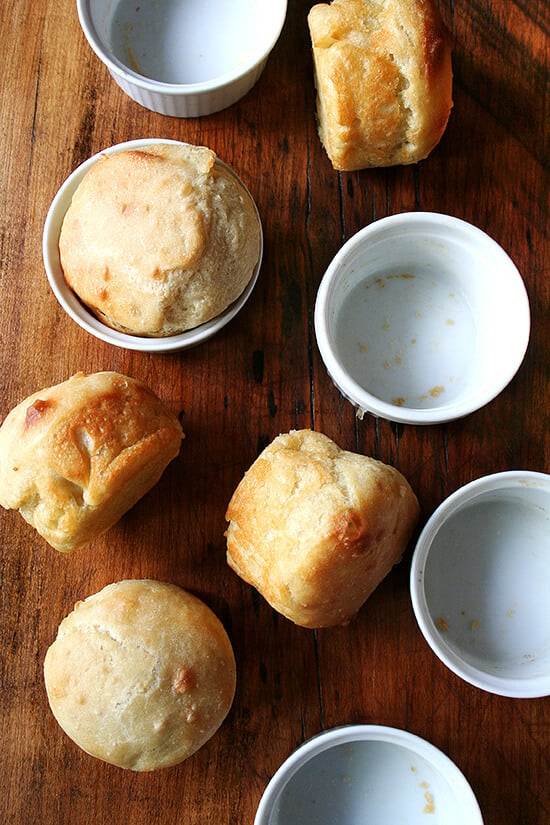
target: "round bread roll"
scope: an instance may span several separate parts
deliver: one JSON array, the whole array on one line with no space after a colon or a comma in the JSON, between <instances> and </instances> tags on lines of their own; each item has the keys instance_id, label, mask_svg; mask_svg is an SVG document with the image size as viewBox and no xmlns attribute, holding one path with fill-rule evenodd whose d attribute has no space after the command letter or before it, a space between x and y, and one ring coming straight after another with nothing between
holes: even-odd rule
<instances>
[{"instance_id":1,"label":"round bread roll","mask_svg":"<svg viewBox=\"0 0 550 825\"><path fill-rule=\"evenodd\" d=\"M166 337L191 329L216 317L239 297L253 276L261 254L261 226L256 208L248 192L232 171L218 160L209 148L184 144L152 144L148 147L106 154L91 167L78 187L64 218L59 241L60 261L66 282L86 306L105 324L122 332L147 337Z\"/></svg>"},{"instance_id":2,"label":"round bread roll","mask_svg":"<svg viewBox=\"0 0 550 825\"><path fill-rule=\"evenodd\" d=\"M235 692L236 669L232 646L221 622L203 602L175 585L151 580L125 580L110 585L76 605L73 611L60 624L57 637L48 650L44 662L45 685L51 710L64 732L88 754L115 765L136 771L149 771L174 765L189 757L213 736L229 712Z\"/></svg>"},{"instance_id":3,"label":"round bread roll","mask_svg":"<svg viewBox=\"0 0 550 825\"><path fill-rule=\"evenodd\" d=\"M0 428L0 505L7 509L16 509L52 547L62 552L71 552L86 545L116 523L137 501L157 483L169 462L177 456L184 435L177 416L143 383L119 373L106 371L92 374L78 373L66 381L34 393L11 410Z\"/></svg>"},{"instance_id":4,"label":"round bread roll","mask_svg":"<svg viewBox=\"0 0 550 825\"><path fill-rule=\"evenodd\" d=\"M414 163L426 158L440 140L445 130L452 106L451 39L432 0L334 0L330 5L318 4L309 11L308 21L312 43L317 99L317 118L321 141L335 169L345 171Z\"/></svg>"},{"instance_id":5,"label":"round bread roll","mask_svg":"<svg viewBox=\"0 0 550 825\"><path fill-rule=\"evenodd\" d=\"M239 576L256 588L276 610L298 625L315 628L346 624L354 617L367 598L403 555L419 516L419 507L416 497L406 479L395 469L369 457L343 450L325 435L307 429L278 436L260 455L247 472L235 491L227 508L227 561Z\"/></svg>"}]
</instances>

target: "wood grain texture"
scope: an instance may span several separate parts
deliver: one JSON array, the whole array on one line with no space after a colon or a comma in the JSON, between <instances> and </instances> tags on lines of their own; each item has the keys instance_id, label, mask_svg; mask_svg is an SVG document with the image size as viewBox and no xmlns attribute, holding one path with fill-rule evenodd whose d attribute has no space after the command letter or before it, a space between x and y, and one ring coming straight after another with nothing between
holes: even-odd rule
<instances>
[{"instance_id":1,"label":"wood grain texture","mask_svg":"<svg viewBox=\"0 0 550 825\"><path fill-rule=\"evenodd\" d=\"M550 9L546 0L441 0L440 8L454 39L454 106L447 132L430 157L418 166L340 174L333 171L317 137L307 14L312 2L290 0L285 28L257 86L241 101L226 111L201 119L175 120L144 110L120 92L81 34L74 1L3 0L0 6L0 380L0 419L25 396L81 370L115 369L146 381L180 416L186 435L181 452L156 487L106 535L70 559L55 553L16 513L1 511L0 664L1 787L0 821L20 825L105 825L122 819L130 825L251 823L264 786L282 761L305 739L330 726L364 721L406 728L443 749L462 769L478 796L486 825L550 825L550 700L512 700L487 694L460 681L432 655L416 626L408 592L409 549L403 561L377 589L350 627L312 632L298 628L279 616L225 564L225 506L244 471L273 437L294 427L315 427L349 449L372 455L400 468L419 495L423 523L442 500L461 485L489 472L518 468L550 472L550 236L549 204L550 98ZM244 310L212 340L188 352L156 356L119 350L91 338L64 314L47 286L41 255L42 228L53 195L75 166L105 146L140 137L164 137L208 145L244 179L259 206L265 232L265 256L258 285ZM487 407L456 423L424 428L404 426L367 416L361 422L330 382L316 348L312 317L315 295L324 270L339 246L360 228L386 215L417 209L445 212L475 223L505 247L524 276L532 310L532 335L525 362L507 389ZM144 576L170 580L201 596L223 620L231 636L239 669L235 704L219 733L190 760L172 769L145 775L127 773L86 756L62 733L49 711L41 674L44 656L61 620L77 601L116 579Z\"/></svg>"}]
</instances>

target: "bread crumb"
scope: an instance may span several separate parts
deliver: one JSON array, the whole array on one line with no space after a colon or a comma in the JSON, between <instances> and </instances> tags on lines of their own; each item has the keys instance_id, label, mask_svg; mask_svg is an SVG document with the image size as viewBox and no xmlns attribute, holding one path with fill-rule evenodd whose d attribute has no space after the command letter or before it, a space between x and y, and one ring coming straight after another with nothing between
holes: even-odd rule
<instances>
[{"instance_id":1,"label":"bread crumb","mask_svg":"<svg viewBox=\"0 0 550 825\"><path fill-rule=\"evenodd\" d=\"M434 800L432 794L427 790L424 795L426 800L426 804L423 809L423 813L433 813L435 810Z\"/></svg>"}]
</instances>

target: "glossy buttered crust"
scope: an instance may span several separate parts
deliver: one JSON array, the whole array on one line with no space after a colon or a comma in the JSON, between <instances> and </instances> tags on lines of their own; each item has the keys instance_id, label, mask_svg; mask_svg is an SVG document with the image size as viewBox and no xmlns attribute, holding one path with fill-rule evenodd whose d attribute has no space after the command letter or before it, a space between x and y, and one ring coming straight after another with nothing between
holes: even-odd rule
<instances>
[{"instance_id":1,"label":"glossy buttered crust","mask_svg":"<svg viewBox=\"0 0 550 825\"><path fill-rule=\"evenodd\" d=\"M394 468L368 457L343 450L325 435L307 429L278 436L261 454L249 469L235 491L227 508L227 561L239 576L256 588L275 609L298 625L314 628L348 623L380 582L401 558L419 517L419 506L415 495L405 478Z\"/></svg>"},{"instance_id":2,"label":"glossy buttered crust","mask_svg":"<svg viewBox=\"0 0 550 825\"><path fill-rule=\"evenodd\" d=\"M148 771L173 765L189 757L215 733L229 712L235 692L236 670L232 646L221 622L203 602L175 585L151 580L124 580L110 585L76 605L74 611L61 622L56 639L47 652L44 665L45 684L51 709L62 729L88 754L115 765L137 771Z\"/></svg>"},{"instance_id":3,"label":"glossy buttered crust","mask_svg":"<svg viewBox=\"0 0 550 825\"><path fill-rule=\"evenodd\" d=\"M106 154L93 165L77 188L63 221L59 242L60 260L66 282L88 308L110 327L126 333L149 337L165 337L191 329L219 315L239 297L251 279L260 256L261 227L252 199L233 173L217 160L209 148L184 144L156 144L143 149Z\"/></svg>"},{"instance_id":4,"label":"glossy buttered crust","mask_svg":"<svg viewBox=\"0 0 550 825\"><path fill-rule=\"evenodd\" d=\"M320 138L335 169L349 171L365 168L415 163L425 158L439 142L445 130L452 106L451 39L432 0L334 0L331 4L318 4L310 10L308 20L313 50L315 81L317 92L317 115Z\"/></svg>"},{"instance_id":5,"label":"glossy buttered crust","mask_svg":"<svg viewBox=\"0 0 550 825\"><path fill-rule=\"evenodd\" d=\"M25 519L57 550L67 553L87 544L110 527L148 491L156 484L167 465L178 454L183 434L178 418L148 387L138 381L115 372L101 372L90 374L78 373L65 382L39 391L24 400L9 413L0 429L0 504L6 508L19 510Z\"/></svg>"}]
</instances>

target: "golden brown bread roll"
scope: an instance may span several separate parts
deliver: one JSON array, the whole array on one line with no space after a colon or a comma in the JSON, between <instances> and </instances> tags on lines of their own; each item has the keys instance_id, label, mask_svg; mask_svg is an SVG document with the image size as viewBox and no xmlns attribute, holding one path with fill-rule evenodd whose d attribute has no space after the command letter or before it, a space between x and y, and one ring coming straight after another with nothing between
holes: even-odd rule
<instances>
[{"instance_id":1,"label":"golden brown bread roll","mask_svg":"<svg viewBox=\"0 0 550 825\"><path fill-rule=\"evenodd\" d=\"M148 771L173 765L187 758L212 737L229 712L235 692L236 670L232 646L222 624L205 603L175 585L151 580L125 580L108 586L76 605L74 611L61 622L57 637L46 654L44 665L45 684L51 709L62 729L88 754L118 766L138 771Z\"/></svg>"},{"instance_id":2,"label":"golden brown bread roll","mask_svg":"<svg viewBox=\"0 0 550 825\"><path fill-rule=\"evenodd\" d=\"M59 244L61 266L67 283L85 305L109 326L126 333L152 337L165 337L188 330L208 321L222 312L239 297L251 279L260 258L261 228L256 208L249 194L231 170L217 160L209 148L184 144L153 144L147 147L106 154L91 167L78 187L63 221Z\"/></svg>"},{"instance_id":3,"label":"golden brown bread roll","mask_svg":"<svg viewBox=\"0 0 550 825\"><path fill-rule=\"evenodd\" d=\"M275 609L298 625L314 628L348 623L380 582L401 558L418 520L419 508L416 497L405 478L394 468L368 457L343 450L325 435L307 429L278 436L260 455L247 472L235 491L227 508L227 561L239 576L256 588Z\"/></svg>"},{"instance_id":4,"label":"golden brown bread roll","mask_svg":"<svg viewBox=\"0 0 550 825\"><path fill-rule=\"evenodd\" d=\"M62 552L72 551L88 543L110 527L148 491L156 484L167 465L178 454L183 434L179 420L148 387L138 381L115 372L101 372L87 375L79 373L63 383L36 392L16 406L7 416L0 429L0 504L7 509L17 509L51 546Z\"/></svg>"},{"instance_id":5,"label":"golden brown bread roll","mask_svg":"<svg viewBox=\"0 0 550 825\"><path fill-rule=\"evenodd\" d=\"M450 37L432 0L334 0L331 4L317 4L310 10L308 20L312 44L317 98L317 115L320 138L335 169L350 171L365 168L414 163L426 157L439 142L446 128L452 105L452 74Z\"/></svg>"}]
</instances>

